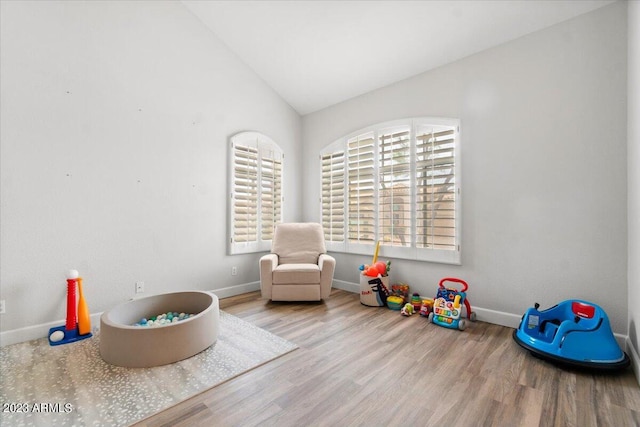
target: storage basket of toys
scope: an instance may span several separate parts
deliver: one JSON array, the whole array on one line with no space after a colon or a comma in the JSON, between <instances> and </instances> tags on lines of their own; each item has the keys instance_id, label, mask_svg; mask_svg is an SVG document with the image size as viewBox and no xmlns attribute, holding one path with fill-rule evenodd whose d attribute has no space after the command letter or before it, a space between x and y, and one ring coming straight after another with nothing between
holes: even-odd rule
<instances>
[{"instance_id":1,"label":"storage basket of toys","mask_svg":"<svg viewBox=\"0 0 640 427\"><path fill-rule=\"evenodd\" d=\"M376 264L376 273L374 276L374 272L370 266L365 266L368 267L360 272L360 299L362 304L368 306L374 306L379 307L387 305L387 298L389 295L389 280L387 264L381 261ZM379 272L384 271L384 273Z\"/></svg>"},{"instance_id":2,"label":"storage basket of toys","mask_svg":"<svg viewBox=\"0 0 640 427\"><path fill-rule=\"evenodd\" d=\"M389 296L389 274L391 262L378 261L379 243L378 241L371 265L361 265L359 269L360 287L360 298L361 304L368 306L377 307L387 306L387 300Z\"/></svg>"}]
</instances>

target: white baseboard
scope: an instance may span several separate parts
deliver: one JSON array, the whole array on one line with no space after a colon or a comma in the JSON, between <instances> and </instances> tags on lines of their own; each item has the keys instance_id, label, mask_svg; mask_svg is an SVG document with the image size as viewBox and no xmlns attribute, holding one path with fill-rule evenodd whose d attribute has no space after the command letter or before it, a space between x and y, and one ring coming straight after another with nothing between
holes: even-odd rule
<instances>
[{"instance_id":1,"label":"white baseboard","mask_svg":"<svg viewBox=\"0 0 640 427\"><path fill-rule=\"evenodd\" d=\"M338 280L333 279L333 287L338 289L345 290L345 291L359 294L360 292L360 285L355 283Z\"/></svg>"},{"instance_id":2,"label":"white baseboard","mask_svg":"<svg viewBox=\"0 0 640 427\"><path fill-rule=\"evenodd\" d=\"M249 282L251 283L242 284L234 286L223 288L211 290L209 292L213 293L219 298L225 298L238 295L255 291L260 290L260 282Z\"/></svg>"},{"instance_id":3,"label":"white baseboard","mask_svg":"<svg viewBox=\"0 0 640 427\"><path fill-rule=\"evenodd\" d=\"M637 381L640 386L640 357L633 346L629 337L626 337L625 344L626 351L629 356L631 360L631 366L634 372Z\"/></svg>"},{"instance_id":4,"label":"white baseboard","mask_svg":"<svg viewBox=\"0 0 640 427\"><path fill-rule=\"evenodd\" d=\"M499 325L515 329L519 326L522 314L518 315L499 311L472 306L472 311L476 312L477 320L485 322Z\"/></svg>"}]
</instances>

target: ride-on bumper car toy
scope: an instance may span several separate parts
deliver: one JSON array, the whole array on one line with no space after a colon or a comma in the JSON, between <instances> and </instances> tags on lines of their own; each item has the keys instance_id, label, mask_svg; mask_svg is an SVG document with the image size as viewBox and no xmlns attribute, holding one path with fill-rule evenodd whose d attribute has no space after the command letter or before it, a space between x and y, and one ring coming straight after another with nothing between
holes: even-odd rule
<instances>
[{"instance_id":1,"label":"ride-on bumper car toy","mask_svg":"<svg viewBox=\"0 0 640 427\"><path fill-rule=\"evenodd\" d=\"M629 356L621 350L612 332L608 317L602 308L590 302L578 300L567 300L545 310L539 311L539 303L527 310L523 316L520 324L513 334L513 338L519 345L528 350L535 356L567 366L600 370L619 370L627 368L630 363Z\"/></svg>"}]
</instances>

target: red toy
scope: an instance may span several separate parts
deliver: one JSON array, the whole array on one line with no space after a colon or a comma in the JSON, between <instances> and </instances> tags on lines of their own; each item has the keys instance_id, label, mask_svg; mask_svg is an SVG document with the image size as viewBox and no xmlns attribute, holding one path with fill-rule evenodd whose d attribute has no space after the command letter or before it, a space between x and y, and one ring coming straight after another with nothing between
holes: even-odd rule
<instances>
[{"instance_id":1,"label":"red toy","mask_svg":"<svg viewBox=\"0 0 640 427\"><path fill-rule=\"evenodd\" d=\"M429 315L433 310L434 300L429 298L427 298L422 300L421 309L420 307L419 314L424 317L428 317Z\"/></svg>"},{"instance_id":2,"label":"red toy","mask_svg":"<svg viewBox=\"0 0 640 427\"><path fill-rule=\"evenodd\" d=\"M90 315L83 295L81 282L83 282L77 270L69 270L67 277L67 313L65 325L57 327L50 328L48 338L50 346L53 346L70 343L92 337L90 321ZM77 301L76 287L79 287L80 299L81 300Z\"/></svg>"}]
</instances>

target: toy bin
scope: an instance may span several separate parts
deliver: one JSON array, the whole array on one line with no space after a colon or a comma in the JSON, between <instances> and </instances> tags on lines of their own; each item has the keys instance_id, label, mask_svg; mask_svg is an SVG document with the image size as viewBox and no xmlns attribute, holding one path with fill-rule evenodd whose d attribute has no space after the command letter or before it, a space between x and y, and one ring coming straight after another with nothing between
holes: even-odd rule
<instances>
[{"instance_id":1,"label":"toy bin","mask_svg":"<svg viewBox=\"0 0 640 427\"><path fill-rule=\"evenodd\" d=\"M360 303L366 306L377 307L382 307L387 305L387 298L389 295L389 276L383 276L375 277L367 276L363 274L359 274L360 278Z\"/></svg>"}]
</instances>

